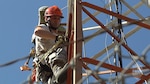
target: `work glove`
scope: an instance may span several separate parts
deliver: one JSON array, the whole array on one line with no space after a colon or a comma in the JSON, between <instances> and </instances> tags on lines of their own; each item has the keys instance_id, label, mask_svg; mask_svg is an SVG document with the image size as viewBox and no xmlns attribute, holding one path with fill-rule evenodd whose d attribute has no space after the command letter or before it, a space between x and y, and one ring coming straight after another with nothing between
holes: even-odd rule
<instances>
[{"instance_id":1,"label":"work glove","mask_svg":"<svg viewBox=\"0 0 150 84\"><path fill-rule=\"evenodd\" d=\"M61 42L61 45L65 45L68 41L66 36L65 36L60 35L56 36L55 42L58 43L56 42Z\"/></svg>"},{"instance_id":2,"label":"work glove","mask_svg":"<svg viewBox=\"0 0 150 84\"><path fill-rule=\"evenodd\" d=\"M66 38L65 36L59 35L57 36L56 37L55 42L60 41L65 42L66 41L65 37Z\"/></svg>"}]
</instances>

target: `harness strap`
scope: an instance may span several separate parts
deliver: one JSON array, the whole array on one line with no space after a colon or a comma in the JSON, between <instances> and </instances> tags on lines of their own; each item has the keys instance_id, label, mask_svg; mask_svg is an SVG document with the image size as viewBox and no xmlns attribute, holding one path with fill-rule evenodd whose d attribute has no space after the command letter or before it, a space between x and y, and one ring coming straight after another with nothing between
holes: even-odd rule
<instances>
[{"instance_id":1,"label":"harness strap","mask_svg":"<svg viewBox=\"0 0 150 84\"><path fill-rule=\"evenodd\" d=\"M48 56L54 52L59 46L63 41L64 40L60 40L56 42L54 46L53 44L53 47L47 51L41 59L40 58L35 67L39 66L39 65L46 57L47 59L47 55Z\"/></svg>"}]
</instances>

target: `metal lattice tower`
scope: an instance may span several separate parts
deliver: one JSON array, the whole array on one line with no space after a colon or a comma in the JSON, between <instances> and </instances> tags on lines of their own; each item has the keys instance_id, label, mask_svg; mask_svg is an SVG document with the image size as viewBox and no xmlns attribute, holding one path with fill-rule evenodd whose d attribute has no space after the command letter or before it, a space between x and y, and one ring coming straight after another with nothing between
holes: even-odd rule
<instances>
[{"instance_id":1,"label":"metal lattice tower","mask_svg":"<svg viewBox=\"0 0 150 84\"><path fill-rule=\"evenodd\" d=\"M150 77L150 67L149 63L146 58L148 58L148 52L150 49L149 43L142 54L137 52L131 47L130 42L127 38L134 35L140 30L144 30L149 31L150 27L150 17L148 17L148 14L144 14L150 10L149 6L149 0L108 0L102 4L100 0L92 0L92 4L90 0L68 0L68 20L67 24L68 32L67 34L69 38L68 55L69 60L71 67L69 67L68 74L67 84L110 84L129 84L127 83L143 84L143 83L147 84ZM140 7L144 8L142 13ZM135 44L137 43L132 43Z\"/></svg>"}]
</instances>

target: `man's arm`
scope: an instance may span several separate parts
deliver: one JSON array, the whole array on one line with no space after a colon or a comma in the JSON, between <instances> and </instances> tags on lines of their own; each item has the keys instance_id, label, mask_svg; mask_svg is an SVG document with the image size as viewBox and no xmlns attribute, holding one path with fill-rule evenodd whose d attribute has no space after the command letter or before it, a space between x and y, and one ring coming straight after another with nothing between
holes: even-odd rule
<instances>
[{"instance_id":1,"label":"man's arm","mask_svg":"<svg viewBox=\"0 0 150 84\"><path fill-rule=\"evenodd\" d=\"M39 36L40 37L47 39L51 39L55 40L57 35L54 34L50 32L45 29L44 29L39 26L37 27L36 27L34 31L35 35Z\"/></svg>"}]
</instances>

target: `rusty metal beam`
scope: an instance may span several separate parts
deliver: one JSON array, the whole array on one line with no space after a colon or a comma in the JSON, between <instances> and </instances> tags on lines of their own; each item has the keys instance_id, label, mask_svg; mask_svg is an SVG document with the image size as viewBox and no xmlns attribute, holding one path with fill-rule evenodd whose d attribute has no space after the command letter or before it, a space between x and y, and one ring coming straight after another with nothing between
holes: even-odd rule
<instances>
[{"instance_id":1,"label":"rusty metal beam","mask_svg":"<svg viewBox=\"0 0 150 84\"><path fill-rule=\"evenodd\" d=\"M71 5L72 5L72 2L69 0L68 1L68 17L67 28L66 35L68 38L69 42L73 41L74 40L73 36L74 38L74 35L72 31L73 31L73 10L72 12L73 9ZM73 43L72 43L68 45L67 48L68 61L70 64L70 62L73 57ZM72 69L69 67L67 71L67 82L65 83L70 84L72 84L72 79L73 81L72 77L73 73L72 75Z\"/></svg>"},{"instance_id":2,"label":"rusty metal beam","mask_svg":"<svg viewBox=\"0 0 150 84\"><path fill-rule=\"evenodd\" d=\"M147 82L150 78L150 74L147 74L149 75L142 77L144 76L139 77L142 79L135 83L136 84L144 84L142 83L146 80Z\"/></svg>"},{"instance_id":3,"label":"rusty metal beam","mask_svg":"<svg viewBox=\"0 0 150 84\"><path fill-rule=\"evenodd\" d=\"M136 20L130 18L122 15L120 14L118 14L114 12L108 10L98 6L85 2L80 3L84 6L94 9L98 11L100 11L107 14L111 15L123 20L127 21L131 23L133 23L137 25L141 26L147 29L150 29L150 25L140 22L139 22Z\"/></svg>"},{"instance_id":4,"label":"rusty metal beam","mask_svg":"<svg viewBox=\"0 0 150 84\"><path fill-rule=\"evenodd\" d=\"M88 11L83 7L82 6L82 10L88 15L90 16L88 17L90 17L100 26L109 34L117 41L120 42L122 41L113 33L107 28L96 18ZM134 56L138 56L138 54L133 51L129 46L124 43L122 43L122 46L127 50ZM150 69L150 65L149 65L143 61L144 60L139 59L144 65Z\"/></svg>"},{"instance_id":5,"label":"rusty metal beam","mask_svg":"<svg viewBox=\"0 0 150 84\"><path fill-rule=\"evenodd\" d=\"M116 72L122 72L124 69L116 66L105 63L102 63L101 67L103 67L107 69L112 70ZM93 59L85 57L86 58L81 58L82 61L90 64L97 65L102 62L94 59ZM132 75L135 77L139 78L142 80L140 81L139 82L143 81L144 80L148 80L150 77L150 75L146 76L142 74L137 74L136 76ZM135 68L131 69L129 69L124 73L129 74L135 73L134 72ZM144 68L146 68L145 66Z\"/></svg>"}]
</instances>

